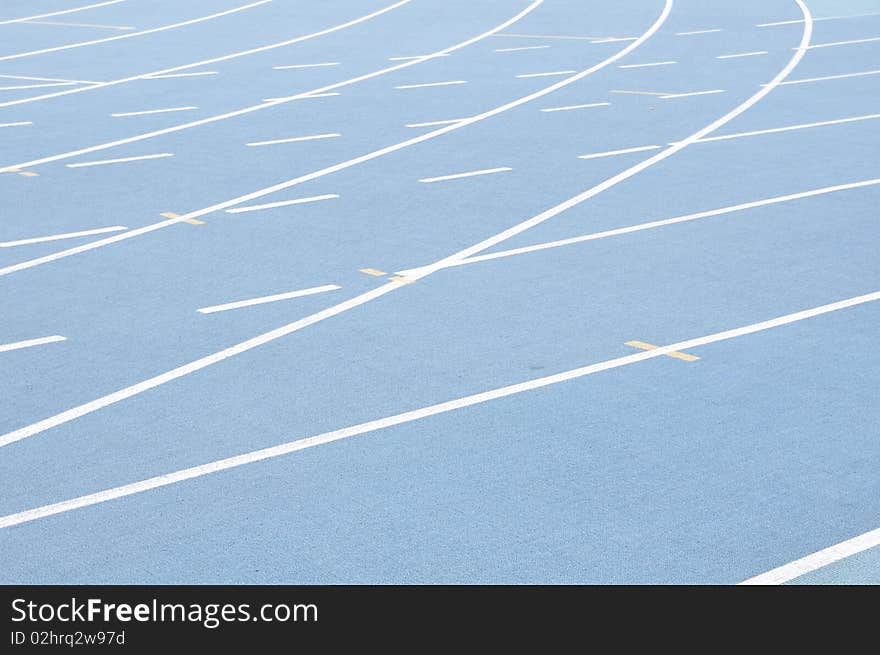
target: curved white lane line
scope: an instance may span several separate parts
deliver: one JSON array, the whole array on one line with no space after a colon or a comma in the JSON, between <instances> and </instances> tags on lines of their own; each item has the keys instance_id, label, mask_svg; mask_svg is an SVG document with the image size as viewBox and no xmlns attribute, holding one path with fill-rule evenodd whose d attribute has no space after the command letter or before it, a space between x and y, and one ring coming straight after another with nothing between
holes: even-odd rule
<instances>
[{"instance_id":1,"label":"curved white lane line","mask_svg":"<svg viewBox=\"0 0 880 655\"><path fill-rule=\"evenodd\" d=\"M185 123L89 147L32 160L25 163L14 164L0 168L0 174L6 170L26 167L31 168L39 165L140 141L247 114L305 98L317 97L328 91L348 86L392 72L416 65L432 58L442 56L484 39L508 25L519 20L539 6L545 0L534 0L531 4L518 14L501 25L489 31L440 51L398 64L342 81L297 94L278 98L265 99L259 104ZM367 19L367 16L344 25L347 26ZM381 11L385 12L404 3L399 3ZM324 32L337 30L340 26ZM372 17L381 12L368 16Z\"/></svg>"},{"instance_id":2,"label":"curved white lane line","mask_svg":"<svg viewBox=\"0 0 880 655\"><path fill-rule=\"evenodd\" d=\"M240 454L77 497L0 517L0 529L124 497L252 463L275 458L291 453L434 416L634 364L675 352L749 335L880 300L880 292L874 292L731 329L628 355L497 388L331 431ZM877 545L880 540L880 528L814 555L808 565L813 565L820 559L826 563ZM803 559L795 563L803 571Z\"/></svg>"},{"instance_id":3,"label":"curved white lane line","mask_svg":"<svg viewBox=\"0 0 880 655\"><path fill-rule=\"evenodd\" d=\"M780 585L844 559L875 547L880 547L880 527L794 561L743 581L739 585Z\"/></svg>"},{"instance_id":4,"label":"curved white lane line","mask_svg":"<svg viewBox=\"0 0 880 655\"><path fill-rule=\"evenodd\" d=\"M186 21L137 32L133 32L116 36L70 44L10 55L0 56L0 61L5 61L70 49L94 45L117 40L131 38L161 32L194 24L214 19L242 11L274 1L272 0L259 0L252 3L214 14Z\"/></svg>"},{"instance_id":5,"label":"curved white lane line","mask_svg":"<svg viewBox=\"0 0 880 655\"><path fill-rule=\"evenodd\" d=\"M25 439L131 397L190 374L214 364L285 336L326 319L367 303L397 289L407 286L407 282L397 280L388 283L294 322L280 327L115 392L0 436L0 447ZM575 77L579 79L627 54L657 31L669 15L674 0L665 0L664 8L660 16L642 37L614 55ZM140 229L140 233L185 220L189 215L177 218ZM94 248L119 240L111 238L87 244L84 249ZM72 249L50 256L55 258L84 251L81 249ZM546 88L554 90L565 85L565 80ZM501 112L499 108L481 115L487 117ZM532 99L546 94L538 92L525 97ZM526 100L522 100L501 107L517 106ZM445 128L429 134L445 133L452 130ZM497 28L502 29L515 22L511 20ZM29 266L36 265L39 260L23 263ZM0 270L0 274L12 271L8 268ZM465 120L476 122L473 118Z\"/></svg>"},{"instance_id":6,"label":"curved white lane line","mask_svg":"<svg viewBox=\"0 0 880 655\"><path fill-rule=\"evenodd\" d=\"M117 4L126 0L109 0L109 1L63 10L20 18L0 21L0 25L24 22L44 18L72 13L99 7Z\"/></svg>"},{"instance_id":7,"label":"curved white lane line","mask_svg":"<svg viewBox=\"0 0 880 655\"><path fill-rule=\"evenodd\" d=\"M432 264L410 271L410 277L418 279L472 256L528 230L589 199L626 180L682 150L723 126L756 104L784 80L794 69L802 59L812 36L813 25L810 11L802 0L795 0L803 13L805 21L800 45L784 68L767 84L745 101L723 116L682 140L675 143L661 152L615 175L577 195L543 212L471 246L463 249Z\"/></svg>"},{"instance_id":8,"label":"curved white lane line","mask_svg":"<svg viewBox=\"0 0 880 655\"><path fill-rule=\"evenodd\" d=\"M63 96L149 78L159 75L194 68L276 49L335 32L371 19L411 2L411 0L401 0L384 8L350 21L320 31L271 44L174 67L150 72L106 82L96 82L91 86L36 96L0 103L0 108Z\"/></svg>"}]
</instances>

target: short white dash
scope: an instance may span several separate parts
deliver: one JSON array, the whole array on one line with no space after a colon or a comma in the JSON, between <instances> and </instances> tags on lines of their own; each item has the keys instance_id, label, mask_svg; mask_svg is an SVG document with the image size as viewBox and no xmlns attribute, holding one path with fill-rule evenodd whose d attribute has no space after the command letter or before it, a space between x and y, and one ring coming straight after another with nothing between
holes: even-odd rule
<instances>
[{"instance_id":1,"label":"short white dash","mask_svg":"<svg viewBox=\"0 0 880 655\"><path fill-rule=\"evenodd\" d=\"M65 86L69 86L77 84L76 82L56 82L52 83L47 83L24 85L19 85L3 87L0 87L0 91L29 89Z\"/></svg>"},{"instance_id":2,"label":"short white dash","mask_svg":"<svg viewBox=\"0 0 880 655\"><path fill-rule=\"evenodd\" d=\"M339 198L337 194L329 194L319 196L296 199L265 204L249 206L231 209L227 209L225 212L233 214L260 210L292 205L310 203L325 200Z\"/></svg>"},{"instance_id":3,"label":"short white dash","mask_svg":"<svg viewBox=\"0 0 880 655\"><path fill-rule=\"evenodd\" d=\"M541 77L556 76L572 74L577 71L571 70L565 70L563 71L555 71L539 73L521 74L514 76L517 78L532 78Z\"/></svg>"},{"instance_id":4,"label":"short white dash","mask_svg":"<svg viewBox=\"0 0 880 655\"><path fill-rule=\"evenodd\" d=\"M5 344L0 344L0 352L4 352L31 347L66 340L66 337L56 335L51 336Z\"/></svg>"},{"instance_id":5,"label":"short white dash","mask_svg":"<svg viewBox=\"0 0 880 655\"><path fill-rule=\"evenodd\" d=\"M105 233L123 231L129 229L125 226L113 226L108 227L48 236L23 239L14 241L0 242L0 248L5 248L31 244L93 235Z\"/></svg>"},{"instance_id":6,"label":"short white dash","mask_svg":"<svg viewBox=\"0 0 880 655\"><path fill-rule=\"evenodd\" d=\"M160 154L148 155L142 156L95 161L67 164L66 166L70 168L75 168L111 164L162 158L171 157L175 156L171 153L162 153Z\"/></svg>"},{"instance_id":7,"label":"short white dash","mask_svg":"<svg viewBox=\"0 0 880 655\"><path fill-rule=\"evenodd\" d=\"M246 145L251 147L258 146L262 146L279 144L315 140L340 137L341 135L337 133L329 133L327 134L323 134L288 138L248 143Z\"/></svg>"},{"instance_id":8,"label":"short white dash","mask_svg":"<svg viewBox=\"0 0 880 655\"><path fill-rule=\"evenodd\" d=\"M167 74L151 75L143 79L158 79L181 78L191 77L210 76L217 75L218 71L199 71L201 72L181 73Z\"/></svg>"},{"instance_id":9,"label":"short white dash","mask_svg":"<svg viewBox=\"0 0 880 655\"><path fill-rule=\"evenodd\" d=\"M503 48L495 49L494 52L500 53L511 52L524 51L529 50L546 49L552 47L548 45L537 45L535 46L526 46L510 48Z\"/></svg>"},{"instance_id":10,"label":"short white dash","mask_svg":"<svg viewBox=\"0 0 880 655\"><path fill-rule=\"evenodd\" d=\"M666 99L688 97L722 93L726 91L717 89L715 90L711 90L695 92L684 93L678 94L668 94L659 96L662 99Z\"/></svg>"},{"instance_id":11,"label":"short white dash","mask_svg":"<svg viewBox=\"0 0 880 655\"><path fill-rule=\"evenodd\" d=\"M676 36L699 35L702 34L715 33L723 31L722 29L707 29L703 30L699 30L675 33Z\"/></svg>"},{"instance_id":12,"label":"short white dash","mask_svg":"<svg viewBox=\"0 0 880 655\"><path fill-rule=\"evenodd\" d=\"M442 53L444 54L428 55L404 56L398 56L389 58L389 61L403 61L421 59L427 57L432 57L430 58L438 57L442 57L449 56L450 53Z\"/></svg>"},{"instance_id":13,"label":"short white dash","mask_svg":"<svg viewBox=\"0 0 880 655\"><path fill-rule=\"evenodd\" d=\"M612 43L634 41L638 39L638 37L612 37L608 38L604 38L590 41L594 44Z\"/></svg>"},{"instance_id":14,"label":"short white dash","mask_svg":"<svg viewBox=\"0 0 880 655\"><path fill-rule=\"evenodd\" d=\"M754 52L749 52L717 56L716 59L729 59L745 57L764 55L769 53L766 51L752 51Z\"/></svg>"},{"instance_id":15,"label":"short white dash","mask_svg":"<svg viewBox=\"0 0 880 655\"><path fill-rule=\"evenodd\" d=\"M273 70L279 70L302 69L324 67L336 66L340 64L340 62L327 62L323 63L302 64L292 65L285 65L273 66Z\"/></svg>"},{"instance_id":16,"label":"short white dash","mask_svg":"<svg viewBox=\"0 0 880 655\"><path fill-rule=\"evenodd\" d=\"M576 105L564 106L552 108L547 108L539 110L545 112L553 112L573 110L585 108L588 108L604 106L610 106L611 102L596 102L598 103L593 103Z\"/></svg>"},{"instance_id":17,"label":"short white dash","mask_svg":"<svg viewBox=\"0 0 880 655\"><path fill-rule=\"evenodd\" d=\"M194 106L186 106L184 107L180 107L161 109L137 111L132 112L114 113L110 115L113 117L124 117L146 115L166 113L173 112L193 110L198 108Z\"/></svg>"},{"instance_id":18,"label":"short white dash","mask_svg":"<svg viewBox=\"0 0 880 655\"><path fill-rule=\"evenodd\" d=\"M577 158L590 159L599 158L618 155L644 151L658 149L661 147L657 145L651 145L647 146L644 146L618 150L582 155Z\"/></svg>"},{"instance_id":19,"label":"short white dash","mask_svg":"<svg viewBox=\"0 0 880 655\"><path fill-rule=\"evenodd\" d=\"M213 306L198 309L197 311L204 314L226 311L251 306L317 294L340 289L341 287L337 285L325 285L322 286L284 293L234 302Z\"/></svg>"},{"instance_id":20,"label":"short white dash","mask_svg":"<svg viewBox=\"0 0 880 655\"><path fill-rule=\"evenodd\" d=\"M406 127L411 128L428 127L442 125L452 124L460 122L465 119L448 119L446 120L440 120L427 122L406 124Z\"/></svg>"},{"instance_id":21,"label":"short white dash","mask_svg":"<svg viewBox=\"0 0 880 655\"><path fill-rule=\"evenodd\" d=\"M509 167L499 167L499 168L480 170L462 173L448 175L437 177L420 179L417 181L424 183L430 183L450 180L470 177L490 174L514 170Z\"/></svg>"},{"instance_id":22,"label":"short white dash","mask_svg":"<svg viewBox=\"0 0 880 655\"><path fill-rule=\"evenodd\" d=\"M446 86L453 85L466 84L466 81L458 80L453 81L439 82L395 86L394 89L408 89L430 87Z\"/></svg>"},{"instance_id":23,"label":"short white dash","mask_svg":"<svg viewBox=\"0 0 880 655\"><path fill-rule=\"evenodd\" d=\"M650 63L638 64L620 65L619 68L624 69L628 69L650 67L670 65L677 64L677 61L663 61L659 62L654 62Z\"/></svg>"},{"instance_id":24,"label":"short white dash","mask_svg":"<svg viewBox=\"0 0 880 655\"><path fill-rule=\"evenodd\" d=\"M20 121L22 122L4 123L0 123L0 128L23 126L31 125L34 124L30 121Z\"/></svg>"}]
</instances>

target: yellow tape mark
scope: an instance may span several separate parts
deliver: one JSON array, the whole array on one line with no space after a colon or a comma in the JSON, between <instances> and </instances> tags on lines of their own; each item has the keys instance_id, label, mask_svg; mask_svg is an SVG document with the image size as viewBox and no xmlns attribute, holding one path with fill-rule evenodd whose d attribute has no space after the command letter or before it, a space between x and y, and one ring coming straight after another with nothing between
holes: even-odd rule
<instances>
[{"instance_id":1,"label":"yellow tape mark","mask_svg":"<svg viewBox=\"0 0 880 655\"><path fill-rule=\"evenodd\" d=\"M699 360L701 357L681 352L673 351L668 353L664 353L668 356L690 362ZM658 346L644 342L635 340L626 341L625 345L645 350L653 350L658 348Z\"/></svg>"},{"instance_id":2,"label":"yellow tape mark","mask_svg":"<svg viewBox=\"0 0 880 655\"><path fill-rule=\"evenodd\" d=\"M165 212L160 214L160 215L164 217L173 219L182 217L178 214L173 212ZM181 221L194 225L201 225L206 224L202 221L196 220L197 219L188 218Z\"/></svg>"},{"instance_id":3,"label":"yellow tape mark","mask_svg":"<svg viewBox=\"0 0 880 655\"><path fill-rule=\"evenodd\" d=\"M0 168L0 172L4 172L17 173L21 172L21 169L16 167L9 167L1 169Z\"/></svg>"},{"instance_id":4,"label":"yellow tape mark","mask_svg":"<svg viewBox=\"0 0 880 655\"><path fill-rule=\"evenodd\" d=\"M388 278L389 280L401 283L410 284L415 282L416 280L411 279L403 276L393 276Z\"/></svg>"},{"instance_id":5,"label":"yellow tape mark","mask_svg":"<svg viewBox=\"0 0 880 655\"><path fill-rule=\"evenodd\" d=\"M358 270L361 272L373 276L383 276L388 274L386 272L372 268L364 268Z\"/></svg>"},{"instance_id":6,"label":"yellow tape mark","mask_svg":"<svg viewBox=\"0 0 880 655\"><path fill-rule=\"evenodd\" d=\"M30 171L26 171L24 172L20 172L19 175L27 177L35 177L39 176L39 174L35 172Z\"/></svg>"}]
</instances>

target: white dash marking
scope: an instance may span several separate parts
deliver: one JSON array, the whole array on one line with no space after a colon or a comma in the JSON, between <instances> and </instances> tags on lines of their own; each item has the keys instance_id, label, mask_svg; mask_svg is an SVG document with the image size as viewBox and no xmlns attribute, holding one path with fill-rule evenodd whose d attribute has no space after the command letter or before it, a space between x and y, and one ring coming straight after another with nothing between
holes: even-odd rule
<instances>
[{"instance_id":1,"label":"white dash marking","mask_svg":"<svg viewBox=\"0 0 880 655\"><path fill-rule=\"evenodd\" d=\"M303 95L280 97L268 98L262 99L262 102L284 102L292 100L300 100L316 98L321 98L335 96L339 96L340 92L327 92L325 93L319 93Z\"/></svg>"},{"instance_id":2,"label":"white dash marking","mask_svg":"<svg viewBox=\"0 0 880 655\"><path fill-rule=\"evenodd\" d=\"M620 65L619 68L622 69L631 69L640 68L661 66L677 64L677 61L663 61L659 62L654 62L650 63L638 64Z\"/></svg>"},{"instance_id":3,"label":"white dash marking","mask_svg":"<svg viewBox=\"0 0 880 655\"><path fill-rule=\"evenodd\" d=\"M14 86L0 87L0 91L29 89L64 86L71 86L77 84L76 82L56 82L54 83L33 84L27 85L18 85Z\"/></svg>"},{"instance_id":4,"label":"white dash marking","mask_svg":"<svg viewBox=\"0 0 880 655\"><path fill-rule=\"evenodd\" d=\"M782 82L778 85L789 85L807 83L819 81L848 78L865 76L870 75L880 74L880 70L870 70L872 71L867 71L852 73L827 76L792 80Z\"/></svg>"},{"instance_id":5,"label":"white dash marking","mask_svg":"<svg viewBox=\"0 0 880 655\"><path fill-rule=\"evenodd\" d=\"M409 89L418 88L433 87L455 85L466 84L466 81L458 80L453 81L426 83L394 86L395 89Z\"/></svg>"},{"instance_id":6,"label":"white dash marking","mask_svg":"<svg viewBox=\"0 0 880 655\"><path fill-rule=\"evenodd\" d=\"M136 29L131 26L122 26L99 24L79 23L59 22L36 20L21 21L27 24L33 24L68 27L80 27L89 28L108 29L124 31L130 31Z\"/></svg>"},{"instance_id":7,"label":"white dash marking","mask_svg":"<svg viewBox=\"0 0 880 655\"><path fill-rule=\"evenodd\" d=\"M583 159L592 159L631 153L657 149L662 147L658 145L649 145L647 146L643 146L611 151L582 155L577 158Z\"/></svg>"},{"instance_id":8,"label":"white dash marking","mask_svg":"<svg viewBox=\"0 0 880 655\"><path fill-rule=\"evenodd\" d=\"M702 34L715 33L723 31L722 29L707 29L703 30L690 31L675 33L676 36L701 35Z\"/></svg>"},{"instance_id":9,"label":"white dash marking","mask_svg":"<svg viewBox=\"0 0 880 655\"><path fill-rule=\"evenodd\" d=\"M217 75L218 71L198 71L200 72L179 73L163 74L159 74L147 76L143 79L159 79L182 78L192 77L209 76Z\"/></svg>"},{"instance_id":10,"label":"white dash marking","mask_svg":"<svg viewBox=\"0 0 880 655\"><path fill-rule=\"evenodd\" d=\"M22 122L4 123L0 123L0 128L14 127L21 126L28 126L34 124L30 121L20 121Z\"/></svg>"},{"instance_id":11,"label":"white dash marking","mask_svg":"<svg viewBox=\"0 0 880 655\"><path fill-rule=\"evenodd\" d=\"M544 108L539 111L545 112L549 112L566 111L579 109L596 107L605 106L610 106L611 102L599 102L593 103L565 106L550 108Z\"/></svg>"},{"instance_id":12,"label":"white dash marking","mask_svg":"<svg viewBox=\"0 0 880 655\"><path fill-rule=\"evenodd\" d=\"M717 56L716 59L731 59L738 58L765 55L769 53L766 51L752 51L754 52L749 52Z\"/></svg>"},{"instance_id":13,"label":"white dash marking","mask_svg":"<svg viewBox=\"0 0 880 655\"><path fill-rule=\"evenodd\" d=\"M13 241L4 242L0 242L0 248L5 248L31 244L93 235L127 230L127 226L113 226L111 227L100 228L41 237L30 238Z\"/></svg>"},{"instance_id":14,"label":"white dash marking","mask_svg":"<svg viewBox=\"0 0 880 655\"><path fill-rule=\"evenodd\" d=\"M565 70L563 71L555 71L539 73L521 74L514 76L517 78L533 78L542 77L555 76L568 75L577 72L573 70Z\"/></svg>"},{"instance_id":15,"label":"white dash marking","mask_svg":"<svg viewBox=\"0 0 880 655\"><path fill-rule=\"evenodd\" d=\"M110 115L113 117L124 117L157 114L182 111L194 110L198 108L194 106L183 106L185 107L180 107L161 109L137 111L132 112L114 113Z\"/></svg>"},{"instance_id":16,"label":"white dash marking","mask_svg":"<svg viewBox=\"0 0 880 655\"><path fill-rule=\"evenodd\" d=\"M68 9L56 11L49 13L14 19L11 19L0 21L0 25L25 22L37 19L66 14L73 13L81 11L120 3L126 0L109 0L109 1Z\"/></svg>"},{"instance_id":17,"label":"white dash marking","mask_svg":"<svg viewBox=\"0 0 880 655\"><path fill-rule=\"evenodd\" d=\"M52 78L29 76L2 74L0 78L40 81L51 82L65 82L77 84L103 84L100 82L89 81L83 80L77 80L57 78Z\"/></svg>"},{"instance_id":18,"label":"white dash marking","mask_svg":"<svg viewBox=\"0 0 880 655\"><path fill-rule=\"evenodd\" d=\"M713 94L724 93L724 90L717 89L715 90L711 90L695 92L684 93L678 94L668 94L659 96L662 99L667 99L687 97L707 95Z\"/></svg>"},{"instance_id":19,"label":"white dash marking","mask_svg":"<svg viewBox=\"0 0 880 655\"><path fill-rule=\"evenodd\" d=\"M552 47L548 45L536 45L534 46L527 46L508 48L502 48L496 49L493 51L499 53L514 52L530 50L545 49Z\"/></svg>"},{"instance_id":20,"label":"white dash marking","mask_svg":"<svg viewBox=\"0 0 880 655\"><path fill-rule=\"evenodd\" d=\"M429 58L442 57L449 56L450 53L443 53L441 54L426 55L406 56L398 56L389 58L389 61L404 61L415 60L425 58Z\"/></svg>"},{"instance_id":21,"label":"white dash marking","mask_svg":"<svg viewBox=\"0 0 880 655\"><path fill-rule=\"evenodd\" d=\"M226 213L234 214L286 206L309 203L331 199L340 198L335 194L327 194L323 195L270 203L229 209L226 210Z\"/></svg>"},{"instance_id":22,"label":"white dash marking","mask_svg":"<svg viewBox=\"0 0 880 655\"><path fill-rule=\"evenodd\" d=\"M445 120L442 120L426 122L406 124L406 127L411 128L427 127L452 124L460 122L467 119L449 119Z\"/></svg>"},{"instance_id":23,"label":"white dash marking","mask_svg":"<svg viewBox=\"0 0 880 655\"><path fill-rule=\"evenodd\" d=\"M430 183L477 176L509 171L514 170L509 167L498 167L500 168L486 169L437 177L420 179L417 181L424 183Z\"/></svg>"},{"instance_id":24,"label":"white dash marking","mask_svg":"<svg viewBox=\"0 0 880 655\"><path fill-rule=\"evenodd\" d=\"M197 309L199 313L207 314L225 311L251 306L317 294L339 289L342 287L332 284L307 289L283 293L262 297L228 303Z\"/></svg>"},{"instance_id":25,"label":"white dash marking","mask_svg":"<svg viewBox=\"0 0 880 655\"><path fill-rule=\"evenodd\" d=\"M340 62L325 62L323 63L302 64L290 65L283 65L273 66L273 70L280 70L303 69L336 66L340 65Z\"/></svg>"},{"instance_id":26,"label":"white dash marking","mask_svg":"<svg viewBox=\"0 0 880 655\"><path fill-rule=\"evenodd\" d=\"M162 158L171 157L175 156L171 153L161 153L159 154L148 155L133 157L123 158L85 162L71 164L67 164L66 167L73 168L84 167L111 164Z\"/></svg>"},{"instance_id":27,"label":"white dash marking","mask_svg":"<svg viewBox=\"0 0 880 655\"><path fill-rule=\"evenodd\" d=\"M66 340L66 337L56 335L46 337L11 343L5 344L0 344L0 352L4 352L52 343Z\"/></svg>"},{"instance_id":28,"label":"white dash marking","mask_svg":"<svg viewBox=\"0 0 880 655\"><path fill-rule=\"evenodd\" d=\"M246 145L252 147L297 142L316 140L340 137L342 134L334 133L330 133L326 134L323 134L288 138L264 141L246 143Z\"/></svg>"}]
</instances>

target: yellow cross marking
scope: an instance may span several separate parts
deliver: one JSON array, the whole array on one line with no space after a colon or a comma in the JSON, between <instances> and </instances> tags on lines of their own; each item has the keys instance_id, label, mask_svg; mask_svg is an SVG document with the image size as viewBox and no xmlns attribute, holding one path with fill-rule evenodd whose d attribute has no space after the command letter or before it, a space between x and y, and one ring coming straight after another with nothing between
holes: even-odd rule
<instances>
[{"instance_id":1,"label":"yellow cross marking","mask_svg":"<svg viewBox=\"0 0 880 655\"><path fill-rule=\"evenodd\" d=\"M697 356L677 351L673 351L668 353L664 353L668 356L690 362L696 361L701 359ZM625 345L645 350L653 350L658 348L659 346L636 340L632 340L625 343Z\"/></svg>"},{"instance_id":2,"label":"yellow cross marking","mask_svg":"<svg viewBox=\"0 0 880 655\"><path fill-rule=\"evenodd\" d=\"M372 268L364 268L358 270L361 272L373 276L383 276L388 274L383 271Z\"/></svg>"},{"instance_id":3,"label":"yellow cross marking","mask_svg":"<svg viewBox=\"0 0 880 655\"><path fill-rule=\"evenodd\" d=\"M24 172L20 172L19 175L29 177L34 177L39 176L39 174L35 172L30 171L26 171Z\"/></svg>"},{"instance_id":4,"label":"yellow cross marking","mask_svg":"<svg viewBox=\"0 0 880 655\"><path fill-rule=\"evenodd\" d=\"M187 218L182 221L193 225L203 225L205 222L190 218ZM159 215L168 218L180 218L179 214L172 212L165 212Z\"/></svg>"},{"instance_id":5,"label":"yellow cross marking","mask_svg":"<svg viewBox=\"0 0 880 655\"><path fill-rule=\"evenodd\" d=\"M401 283L410 284L415 282L416 280L412 279L402 276L393 276L388 278L389 280Z\"/></svg>"}]
</instances>

